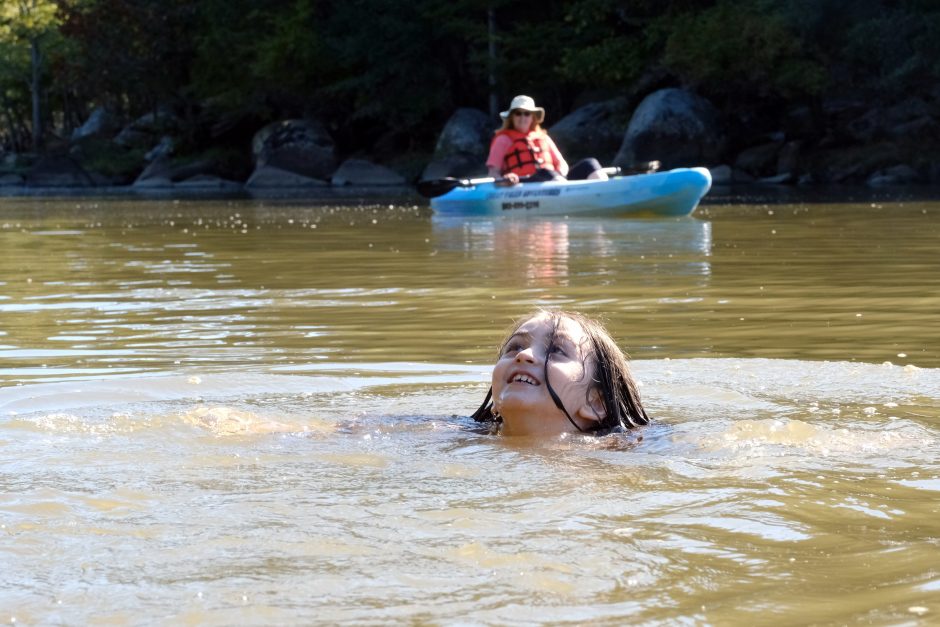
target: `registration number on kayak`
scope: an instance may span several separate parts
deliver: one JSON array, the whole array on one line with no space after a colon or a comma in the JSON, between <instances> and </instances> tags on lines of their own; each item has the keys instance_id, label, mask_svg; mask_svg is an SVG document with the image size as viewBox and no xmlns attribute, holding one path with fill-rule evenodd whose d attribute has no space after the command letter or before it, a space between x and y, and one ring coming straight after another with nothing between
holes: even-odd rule
<instances>
[{"instance_id":1,"label":"registration number on kayak","mask_svg":"<svg viewBox=\"0 0 940 627\"><path fill-rule=\"evenodd\" d=\"M500 205L502 210L526 209L535 209L539 208L539 201L535 200L531 200L525 201L504 202Z\"/></svg>"},{"instance_id":2,"label":"registration number on kayak","mask_svg":"<svg viewBox=\"0 0 940 627\"><path fill-rule=\"evenodd\" d=\"M507 190L494 193L488 195L488 200L501 200L501 210L530 209L538 209L540 204L538 200L533 200L532 197L549 196L557 196L561 194L561 189L557 188L551 189L529 190Z\"/></svg>"}]
</instances>

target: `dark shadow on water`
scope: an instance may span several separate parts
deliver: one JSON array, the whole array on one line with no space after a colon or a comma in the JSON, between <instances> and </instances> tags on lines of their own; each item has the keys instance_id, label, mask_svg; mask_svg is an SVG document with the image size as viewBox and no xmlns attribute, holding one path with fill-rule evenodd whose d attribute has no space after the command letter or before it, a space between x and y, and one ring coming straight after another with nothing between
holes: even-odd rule
<instances>
[{"instance_id":1,"label":"dark shadow on water","mask_svg":"<svg viewBox=\"0 0 940 627\"><path fill-rule=\"evenodd\" d=\"M426 200L420 197L412 186L351 186L335 187L246 189L242 187L225 188L213 186L197 187L176 186L168 187L141 187L125 186L103 187L58 187L36 188L20 186L0 187L0 198L44 198L61 200L99 198L151 199L158 200L229 200L302 201L319 204L344 205L352 204L386 202L427 204Z\"/></svg>"},{"instance_id":2,"label":"dark shadow on water","mask_svg":"<svg viewBox=\"0 0 940 627\"><path fill-rule=\"evenodd\" d=\"M940 185L905 185L878 187L870 187L863 185L834 185L800 186L748 184L746 185L714 185L701 202L699 206L723 205L727 204L740 205L769 204L816 204L894 202L940 201Z\"/></svg>"}]
</instances>

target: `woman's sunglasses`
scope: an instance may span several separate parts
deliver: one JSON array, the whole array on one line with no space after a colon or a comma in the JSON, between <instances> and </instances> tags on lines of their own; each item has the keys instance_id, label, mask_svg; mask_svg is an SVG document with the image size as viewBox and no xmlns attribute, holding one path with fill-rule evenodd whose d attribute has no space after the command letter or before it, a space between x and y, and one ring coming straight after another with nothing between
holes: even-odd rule
<instances>
[{"instance_id":1,"label":"woman's sunglasses","mask_svg":"<svg viewBox=\"0 0 940 627\"><path fill-rule=\"evenodd\" d=\"M513 117L514 116L525 117L531 116L533 112L527 111L516 110L512 112Z\"/></svg>"}]
</instances>

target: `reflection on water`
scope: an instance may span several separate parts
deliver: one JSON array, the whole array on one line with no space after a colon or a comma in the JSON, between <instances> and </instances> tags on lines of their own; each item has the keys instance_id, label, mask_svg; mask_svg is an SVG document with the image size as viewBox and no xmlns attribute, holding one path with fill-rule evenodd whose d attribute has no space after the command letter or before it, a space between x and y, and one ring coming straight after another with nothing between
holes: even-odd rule
<instances>
[{"instance_id":1,"label":"reflection on water","mask_svg":"<svg viewBox=\"0 0 940 627\"><path fill-rule=\"evenodd\" d=\"M711 222L692 219L647 220L588 220L560 219L524 220L479 219L463 220L435 217L433 221L435 242L442 249L462 252L467 257L499 257L508 274L514 274L527 285L548 286L569 285L569 259L576 256L580 262L577 271L606 276L643 269L640 265L615 267L620 258L644 265L649 258L670 264L669 273L708 277L710 270L708 260L711 247ZM594 266L586 271L579 266L590 262Z\"/></svg>"},{"instance_id":2,"label":"reflection on water","mask_svg":"<svg viewBox=\"0 0 940 627\"><path fill-rule=\"evenodd\" d=\"M796 624L931 624L940 611L936 559L940 530L940 389L936 203L707 205L687 220L548 220L441 222L415 206L316 206L287 201L4 200L0 206L0 605L11 624L160 623L207 624L409 623ZM481 435L467 416L484 397L495 343L511 319L539 305L599 313L632 354L644 400L656 421L629 451L589 437L530 442Z\"/></svg>"},{"instance_id":3,"label":"reflection on water","mask_svg":"<svg viewBox=\"0 0 940 627\"><path fill-rule=\"evenodd\" d=\"M635 357L754 356L908 363L930 367L940 364L934 338L940 336L935 284L937 227L930 204L703 206L700 217L682 220L535 220L441 223L414 206L326 207L254 203L132 203L112 201L93 204L11 205L0 220L0 381L25 381L208 368L233 368L339 360L383 362L402 359L443 363L488 360L494 340L513 318L537 305L573 308L603 316Z\"/></svg>"}]
</instances>

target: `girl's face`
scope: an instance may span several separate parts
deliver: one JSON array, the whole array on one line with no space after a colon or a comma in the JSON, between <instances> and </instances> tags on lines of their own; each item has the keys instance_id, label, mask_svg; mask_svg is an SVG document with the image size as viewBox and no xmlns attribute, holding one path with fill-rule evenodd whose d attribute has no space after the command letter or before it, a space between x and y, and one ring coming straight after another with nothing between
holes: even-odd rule
<instances>
[{"instance_id":1,"label":"girl's face","mask_svg":"<svg viewBox=\"0 0 940 627\"><path fill-rule=\"evenodd\" d=\"M549 381L573 420L584 430L588 430L605 415L599 391L593 381L594 359L590 352L590 340L582 327L572 320L563 317L557 323L550 316L542 314L528 320L517 329L504 346L492 373L492 384L494 408L503 418L502 433L506 435L555 435L578 431L554 402L548 390Z\"/></svg>"},{"instance_id":2,"label":"girl's face","mask_svg":"<svg viewBox=\"0 0 940 627\"><path fill-rule=\"evenodd\" d=\"M514 110L511 114L513 128L517 131L524 133L528 133L532 125L534 117L534 113L528 111Z\"/></svg>"}]
</instances>

